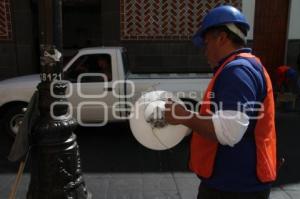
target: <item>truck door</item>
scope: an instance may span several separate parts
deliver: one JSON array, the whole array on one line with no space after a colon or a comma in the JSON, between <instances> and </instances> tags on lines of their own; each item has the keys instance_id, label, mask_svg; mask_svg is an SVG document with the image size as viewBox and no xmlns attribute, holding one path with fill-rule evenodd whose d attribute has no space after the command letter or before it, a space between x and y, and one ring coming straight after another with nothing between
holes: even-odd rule
<instances>
[{"instance_id":1,"label":"truck door","mask_svg":"<svg viewBox=\"0 0 300 199\"><path fill-rule=\"evenodd\" d=\"M65 79L72 82L72 95L68 98L73 107L73 115L82 126L99 126L104 125L108 121L112 120L112 108L113 104L117 101L117 98L113 96L112 83L116 78L116 67L113 67L117 64L114 58L115 55L112 53L105 53L101 54L84 54L78 57L71 65L64 74L65 74Z\"/></svg>"}]
</instances>

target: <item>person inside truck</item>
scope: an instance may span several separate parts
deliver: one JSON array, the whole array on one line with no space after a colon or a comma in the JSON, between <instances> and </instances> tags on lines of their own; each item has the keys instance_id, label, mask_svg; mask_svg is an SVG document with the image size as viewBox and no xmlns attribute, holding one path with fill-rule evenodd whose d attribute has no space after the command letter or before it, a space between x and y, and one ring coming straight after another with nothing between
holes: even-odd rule
<instances>
[{"instance_id":1,"label":"person inside truck","mask_svg":"<svg viewBox=\"0 0 300 199\"><path fill-rule=\"evenodd\" d=\"M90 82L97 82L110 81L112 80L111 61L110 55L106 54L90 54L88 55L84 55L80 57L74 62L70 68L65 74L67 78L73 81ZM81 80L78 79L79 75L83 75L81 74L86 74L86 76L82 76ZM105 78L102 76L97 76L98 73L105 76ZM95 73L96 76L91 75Z\"/></svg>"},{"instance_id":2,"label":"person inside truck","mask_svg":"<svg viewBox=\"0 0 300 199\"><path fill-rule=\"evenodd\" d=\"M110 56L108 55L101 55L103 56L99 56L97 60L97 65L99 73L105 74L103 75L107 78L103 78L107 80L107 81L111 81L112 79L112 74L111 65Z\"/></svg>"},{"instance_id":3,"label":"person inside truck","mask_svg":"<svg viewBox=\"0 0 300 199\"><path fill-rule=\"evenodd\" d=\"M168 123L173 125L182 124L193 130L190 149L190 159L189 164L190 168L201 180L198 192L198 199L212 199L229 198L265 199L269 198L270 190L272 183L277 177L276 139L274 115L274 104L272 84L268 74L259 59L252 54L250 48L246 48L246 36L250 27L243 14L235 7L222 5L209 11L202 21L200 28L193 37L193 42L197 47L202 48L207 59L213 70L214 74L205 92L199 112L193 112L188 110L183 106L170 100L165 105L165 118ZM262 114L259 108L264 109Z\"/></svg>"}]
</instances>

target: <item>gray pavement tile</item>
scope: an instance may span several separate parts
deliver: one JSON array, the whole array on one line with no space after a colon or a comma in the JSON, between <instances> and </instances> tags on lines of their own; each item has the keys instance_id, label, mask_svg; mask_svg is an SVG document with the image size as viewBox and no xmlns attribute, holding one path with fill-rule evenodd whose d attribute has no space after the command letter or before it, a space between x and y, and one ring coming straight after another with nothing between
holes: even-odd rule
<instances>
[{"instance_id":1,"label":"gray pavement tile","mask_svg":"<svg viewBox=\"0 0 300 199\"><path fill-rule=\"evenodd\" d=\"M142 196L143 187L142 184L143 182L141 178L128 178L125 177L121 178L110 178L109 180L109 184L107 196L107 199L140 199L144 198Z\"/></svg>"},{"instance_id":2,"label":"gray pavement tile","mask_svg":"<svg viewBox=\"0 0 300 199\"><path fill-rule=\"evenodd\" d=\"M11 186L13 185L15 177L15 175L7 174L1 174L0 181L0 194L1 192L0 197L3 198L8 198L9 194L10 189L11 191Z\"/></svg>"},{"instance_id":3,"label":"gray pavement tile","mask_svg":"<svg viewBox=\"0 0 300 199\"><path fill-rule=\"evenodd\" d=\"M19 185L17 195L16 193L17 198L21 198L19 199L23 198L25 199L26 197L26 193L27 193L30 181L30 175L28 174L24 174L22 178L22 180Z\"/></svg>"},{"instance_id":4,"label":"gray pavement tile","mask_svg":"<svg viewBox=\"0 0 300 199\"><path fill-rule=\"evenodd\" d=\"M6 189L13 184L15 179L15 175L9 174L1 174L0 181L0 193L4 190Z\"/></svg>"},{"instance_id":5,"label":"gray pavement tile","mask_svg":"<svg viewBox=\"0 0 300 199\"><path fill-rule=\"evenodd\" d=\"M92 193L93 198L102 199L195 199L197 194L197 189L200 181L198 179L194 174L190 173L179 172L177 173L112 173L89 173L83 175L88 189ZM270 195L270 199L300 199L300 183L296 184L284 185L284 186L273 188ZM8 198L9 192L16 176L15 174L0 174L0 198ZM25 199L30 179L30 175L26 172L22 177L22 179L17 191L16 198L19 199Z\"/></svg>"},{"instance_id":6,"label":"gray pavement tile","mask_svg":"<svg viewBox=\"0 0 300 199\"><path fill-rule=\"evenodd\" d=\"M293 199L299 199L300 197L300 183L294 183L296 184L292 184L284 185L281 187L283 191Z\"/></svg>"},{"instance_id":7,"label":"gray pavement tile","mask_svg":"<svg viewBox=\"0 0 300 199\"><path fill-rule=\"evenodd\" d=\"M197 190L195 191L190 191L186 190L188 191L180 191L180 198L183 199L196 199L197 197Z\"/></svg>"},{"instance_id":8,"label":"gray pavement tile","mask_svg":"<svg viewBox=\"0 0 300 199\"><path fill-rule=\"evenodd\" d=\"M110 174L111 178L120 178L118 179L122 178L120 179L125 178L142 178L142 175L144 174L140 173L113 173L115 174Z\"/></svg>"},{"instance_id":9,"label":"gray pavement tile","mask_svg":"<svg viewBox=\"0 0 300 199\"><path fill-rule=\"evenodd\" d=\"M270 199L291 199L289 195L284 192L281 188L272 188L272 190L270 194Z\"/></svg>"},{"instance_id":10,"label":"gray pavement tile","mask_svg":"<svg viewBox=\"0 0 300 199\"><path fill-rule=\"evenodd\" d=\"M124 191L124 190L120 192L119 191L113 192L109 192L108 195L106 199L143 199L143 194L142 192L138 192Z\"/></svg>"},{"instance_id":11,"label":"gray pavement tile","mask_svg":"<svg viewBox=\"0 0 300 199\"><path fill-rule=\"evenodd\" d=\"M133 191L141 191L143 186L142 185L142 179L138 178L118 178L120 179L114 178L109 180L109 191L122 191L126 190Z\"/></svg>"},{"instance_id":12,"label":"gray pavement tile","mask_svg":"<svg viewBox=\"0 0 300 199\"><path fill-rule=\"evenodd\" d=\"M99 176L96 174L92 175L84 175L85 182L88 190L92 195L93 198L102 199L106 199L107 197L108 190L109 186L109 178L103 176L107 176L105 175L99 175Z\"/></svg>"},{"instance_id":13,"label":"gray pavement tile","mask_svg":"<svg viewBox=\"0 0 300 199\"><path fill-rule=\"evenodd\" d=\"M178 191L175 183L174 179L170 173L164 173L162 174L144 174L143 177L143 190L146 191L153 192L151 191L162 190L173 190Z\"/></svg>"},{"instance_id":14,"label":"gray pavement tile","mask_svg":"<svg viewBox=\"0 0 300 199\"><path fill-rule=\"evenodd\" d=\"M94 180L95 179L107 179L112 177L111 173L86 173L84 174L83 175L84 179L87 178Z\"/></svg>"},{"instance_id":15,"label":"gray pavement tile","mask_svg":"<svg viewBox=\"0 0 300 199\"><path fill-rule=\"evenodd\" d=\"M147 191L143 193L143 199L181 199L181 198L178 192L174 190L175 191L165 191L162 190L158 191Z\"/></svg>"},{"instance_id":16,"label":"gray pavement tile","mask_svg":"<svg viewBox=\"0 0 300 199\"><path fill-rule=\"evenodd\" d=\"M299 199L300 197L300 191L299 190L295 191L297 190L289 190L284 192L292 199Z\"/></svg>"},{"instance_id":17,"label":"gray pavement tile","mask_svg":"<svg viewBox=\"0 0 300 199\"><path fill-rule=\"evenodd\" d=\"M181 198L186 199L195 199L197 195L198 191L197 192L200 181L195 175L185 174L179 174L179 176L176 172L175 177L175 182L177 185Z\"/></svg>"},{"instance_id":18,"label":"gray pavement tile","mask_svg":"<svg viewBox=\"0 0 300 199\"><path fill-rule=\"evenodd\" d=\"M148 172L146 173L142 173L143 178L172 178L172 173L168 172L161 172L153 173L155 172L150 173L152 172Z\"/></svg>"},{"instance_id":19,"label":"gray pavement tile","mask_svg":"<svg viewBox=\"0 0 300 199\"><path fill-rule=\"evenodd\" d=\"M188 178L193 178L198 179L196 175L194 173L190 172L174 172L173 174L175 178L185 178L183 179Z\"/></svg>"},{"instance_id":20,"label":"gray pavement tile","mask_svg":"<svg viewBox=\"0 0 300 199\"><path fill-rule=\"evenodd\" d=\"M284 185L281 187L285 190L287 190L300 191L300 183L297 183L293 184Z\"/></svg>"},{"instance_id":21,"label":"gray pavement tile","mask_svg":"<svg viewBox=\"0 0 300 199\"><path fill-rule=\"evenodd\" d=\"M1 174L0 177L0 197L1 199L8 198L9 196L9 194L14 183L16 176L16 174ZM24 199L26 198L26 194L28 190L28 187L30 178L29 174L23 174L20 182L18 188L17 186L16 199Z\"/></svg>"}]
</instances>

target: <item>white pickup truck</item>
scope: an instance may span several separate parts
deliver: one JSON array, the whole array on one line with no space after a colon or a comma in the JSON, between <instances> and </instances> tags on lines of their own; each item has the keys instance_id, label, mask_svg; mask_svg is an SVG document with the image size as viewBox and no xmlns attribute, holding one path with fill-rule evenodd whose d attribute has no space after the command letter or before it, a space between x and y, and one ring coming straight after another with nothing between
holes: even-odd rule
<instances>
[{"instance_id":1,"label":"white pickup truck","mask_svg":"<svg viewBox=\"0 0 300 199\"><path fill-rule=\"evenodd\" d=\"M69 90L70 95L68 98L73 111L73 117L77 119L81 125L88 126L102 125L106 122L118 121L124 118L128 112L128 108L145 92L156 90L163 90L170 91L185 102L190 102L194 103L200 100L208 84L211 74L186 73L150 74L134 74L128 71L128 61L125 49L120 47L97 47L81 49L63 68L65 80L69 81ZM22 110L28 103L40 80L40 75L34 74L35 75L22 76L0 81L0 111L3 125L2 130L14 136L18 131L18 126L23 116ZM96 67L100 63L99 59L103 59L107 62L107 66Z\"/></svg>"}]
</instances>

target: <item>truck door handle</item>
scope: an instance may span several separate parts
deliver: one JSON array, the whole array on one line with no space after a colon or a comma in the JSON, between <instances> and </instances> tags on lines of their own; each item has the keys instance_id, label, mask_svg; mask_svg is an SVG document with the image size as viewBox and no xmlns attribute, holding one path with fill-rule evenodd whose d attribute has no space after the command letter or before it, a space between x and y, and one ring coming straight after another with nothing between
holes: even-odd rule
<instances>
[{"instance_id":1,"label":"truck door handle","mask_svg":"<svg viewBox=\"0 0 300 199\"><path fill-rule=\"evenodd\" d=\"M106 87L105 86L104 91L112 91L114 89L111 87Z\"/></svg>"}]
</instances>

